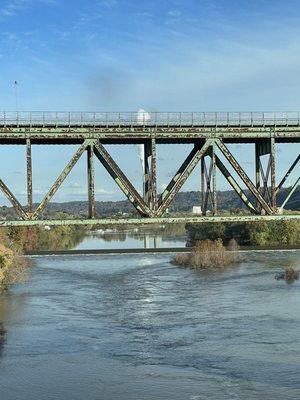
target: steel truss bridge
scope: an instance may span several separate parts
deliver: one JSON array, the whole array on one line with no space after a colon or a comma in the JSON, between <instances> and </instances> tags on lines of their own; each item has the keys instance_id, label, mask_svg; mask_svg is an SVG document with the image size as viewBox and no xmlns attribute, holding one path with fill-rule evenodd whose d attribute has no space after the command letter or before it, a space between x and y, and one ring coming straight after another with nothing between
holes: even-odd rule
<instances>
[{"instance_id":1,"label":"steel truss bridge","mask_svg":"<svg viewBox=\"0 0 300 400\"><path fill-rule=\"evenodd\" d=\"M85 113L71 112L0 112L0 145L26 145L27 181L27 206L22 206L5 182L0 179L0 188L14 208L18 216L18 220L0 220L0 226L13 226L85 224L145 224L161 222L165 223L272 220L300 219L300 214L282 214L282 210L300 183L300 175L295 181L288 195L281 204L277 204L277 196L292 171L299 167L300 153L283 176L276 180L276 168L275 147L276 143L296 143L299 147L300 137L300 114L296 112L236 112L213 113L187 112L150 113L98 112ZM80 158L86 153L87 160L88 200L88 218L77 220L43 220L41 216L45 208ZM68 162L39 205L33 208L32 159L32 145L67 145L78 145L78 149ZM141 217L118 219L105 219L95 215L95 201L94 162L98 160L138 212ZM143 196L139 193L106 149L107 144L142 144L144 151L144 185ZM202 216L184 217L171 217L166 213L174 198L199 162L201 166L201 199ZM193 144L192 149L162 193L157 193L157 166L156 147L160 144L167 144L171 147L174 143ZM216 192L217 188L216 175L217 168L219 170L246 206L250 212L244 215L226 216L218 216ZM245 151L249 151L249 144L255 144L255 182L253 182L230 151L227 144L242 143L245 147ZM268 157L267 167L262 161L263 155ZM223 162L216 152L222 154ZM230 170L240 179L235 179ZM238 181L243 182L244 190Z\"/></svg>"}]
</instances>

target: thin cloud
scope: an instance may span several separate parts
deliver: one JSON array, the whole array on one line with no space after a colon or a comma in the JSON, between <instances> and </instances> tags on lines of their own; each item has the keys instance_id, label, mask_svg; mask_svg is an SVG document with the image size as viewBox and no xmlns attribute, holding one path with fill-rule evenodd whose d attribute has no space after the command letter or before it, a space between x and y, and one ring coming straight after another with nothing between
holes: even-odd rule
<instances>
[{"instance_id":1,"label":"thin cloud","mask_svg":"<svg viewBox=\"0 0 300 400\"><path fill-rule=\"evenodd\" d=\"M9 0L0 10L0 18L2 19L12 17L25 10L34 6L39 3L47 5L55 4L57 2L54 0Z\"/></svg>"},{"instance_id":2,"label":"thin cloud","mask_svg":"<svg viewBox=\"0 0 300 400\"><path fill-rule=\"evenodd\" d=\"M117 0L101 0L99 3L100 6L103 6L110 9L117 5Z\"/></svg>"}]
</instances>

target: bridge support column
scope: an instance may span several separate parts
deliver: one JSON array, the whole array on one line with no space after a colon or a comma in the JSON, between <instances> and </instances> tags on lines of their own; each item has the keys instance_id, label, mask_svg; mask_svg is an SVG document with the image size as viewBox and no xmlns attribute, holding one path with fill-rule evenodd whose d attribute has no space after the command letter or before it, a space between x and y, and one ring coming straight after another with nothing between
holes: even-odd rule
<instances>
[{"instance_id":1,"label":"bridge support column","mask_svg":"<svg viewBox=\"0 0 300 400\"><path fill-rule=\"evenodd\" d=\"M95 218L95 194L94 173L94 149L93 145L89 145L87 148L87 166L88 188L88 207L89 211L88 214L89 218Z\"/></svg>"},{"instance_id":2,"label":"bridge support column","mask_svg":"<svg viewBox=\"0 0 300 400\"><path fill-rule=\"evenodd\" d=\"M157 186L156 163L156 142L154 138L144 144L144 178L143 182L144 186L143 190L144 196L144 200L151 210L155 212L157 205Z\"/></svg>"},{"instance_id":3,"label":"bridge support column","mask_svg":"<svg viewBox=\"0 0 300 400\"><path fill-rule=\"evenodd\" d=\"M31 143L30 139L26 139L26 157L27 177L27 198L28 212L32 214L33 208L33 195L32 174L32 154Z\"/></svg>"},{"instance_id":4,"label":"bridge support column","mask_svg":"<svg viewBox=\"0 0 300 400\"><path fill-rule=\"evenodd\" d=\"M275 168L275 138L269 138L271 139L261 140L255 143L255 168L256 184L256 188L259 192L268 205L269 205L273 212L276 212L276 191ZM257 209L263 214L263 210L261 206L257 200ZM262 157L267 155L267 163L264 167Z\"/></svg>"},{"instance_id":5,"label":"bridge support column","mask_svg":"<svg viewBox=\"0 0 300 400\"><path fill-rule=\"evenodd\" d=\"M201 160L201 200L202 216L207 214L209 204L210 204L212 216L217 213L217 207L216 184L216 161L215 148L214 144L210 146L205 155ZM209 159L209 165L207 162Z\"/></svg>"}]
</instances>

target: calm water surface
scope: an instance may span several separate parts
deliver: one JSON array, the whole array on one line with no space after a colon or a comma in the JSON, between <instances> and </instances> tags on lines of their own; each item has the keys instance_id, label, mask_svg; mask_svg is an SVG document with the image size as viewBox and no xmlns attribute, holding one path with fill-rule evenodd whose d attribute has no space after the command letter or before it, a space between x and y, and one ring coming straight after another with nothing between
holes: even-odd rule
<instances>
[{"instance_id":1,"label":"calm water surface","mask_svg":"<svg viewBox=\"0 0 300 400\"><path fill-rule=\"evenodd\" d=\"M34 258L35 265L31 270L27 284L18 285L0 298L0 327L6 332L0 341L0 400L25 400L172 399L205 400L232 399L295 400L300 398L300 352L299 281L292 284L274 280L274 274L284 266L300 267L300 251L249 253L248 260L239 267L229 268L221 272L196 273L169 265L170 255L132 255L41 257Z\"/></svg>"},{"instance_id":2,"label":"calm water surface","mask_svg":"<svg viewBox=\"0 0 300 400\"><path fill-rule=\"evenodd\" d=\"M178 235L177 239L175 240L162 232L161 235L139 232L135 234L133 232L101 234L92 231L88 236L84 237L83 241L75 246L74 248L78 250L95 249L113 249L120 248L124 249L133 248L156 248L185 247L186 243L186 235Z\"/></svg>"}]
</instances>

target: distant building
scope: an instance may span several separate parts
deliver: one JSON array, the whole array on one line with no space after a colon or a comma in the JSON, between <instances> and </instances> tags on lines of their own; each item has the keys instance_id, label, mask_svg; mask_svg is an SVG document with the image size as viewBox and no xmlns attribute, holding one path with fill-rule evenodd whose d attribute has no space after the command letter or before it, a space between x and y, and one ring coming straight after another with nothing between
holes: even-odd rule
<instances>
[{"instance_id":1,"label":"distant building","mask_svg":"<svg viewBox=\"0 0 300 400\"><path fill-rule=\"evenodd\" d=\"M193 214L201 215L202 213L202 211L201 206L193 206L192 211Z\"/></svg>"}]
</instances>

